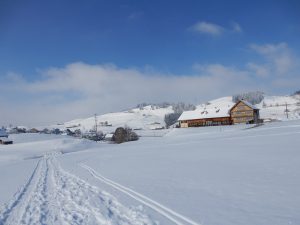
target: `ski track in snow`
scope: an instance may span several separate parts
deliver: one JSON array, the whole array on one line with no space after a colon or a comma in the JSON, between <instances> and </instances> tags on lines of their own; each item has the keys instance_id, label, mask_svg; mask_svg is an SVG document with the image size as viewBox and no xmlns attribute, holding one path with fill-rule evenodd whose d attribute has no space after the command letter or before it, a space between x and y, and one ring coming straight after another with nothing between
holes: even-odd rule
<instances>
[{"instance_id":1,"label":"ski track in snow","mask_svg":"<svg viewBox=\"0 0 300 225\"><path fill-rule=\"evenodd\" d=\"M88 171L93 177L127 195L141 203L147 206L168 219L178 225L190 224L191 225L200 225L200 224L168 208L144 195L141 194L129 188L119 184L107 178L106 178L98 173L93 169L85 164L81 163L80 166Z\"/></svg>"},{"instance_id":2,"label":"ski track in snow","mask_svg":"<svg viewBox=\"0 0 300 225\"><path fill-rule=\"evenodd\" d=\"M95 224L112 225L116 224L125 225L145 225L156 224L139 208L129 208L124 206L120 203L111 195L107 193L79 178L63 170L56 159L57 153L46 155L38 161L37 165L28 181L16 195L14 199L4 207L0 208L0 225L9 224L13 225L42 224Z\"/></svg>"}]
</instances>

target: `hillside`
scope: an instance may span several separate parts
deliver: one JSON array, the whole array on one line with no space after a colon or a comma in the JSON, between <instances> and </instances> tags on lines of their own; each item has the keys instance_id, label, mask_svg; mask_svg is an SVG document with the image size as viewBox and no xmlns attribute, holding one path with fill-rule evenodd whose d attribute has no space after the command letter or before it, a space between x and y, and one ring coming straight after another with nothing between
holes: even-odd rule
<instances>
[{"instance_id":1,"label":"hillside","mask_svg":"<svg viewBox=\"0 0 300 225\"><path fill-rule=\"evenodd\" d=\"M265 96L263 100L258 104L254 105L260 109L260 117L266 121L271 120L280 120L278 121L289 120L300 119L300 95L296 95L292 96ZM227 96L229 97L224 97L207 102L208 103L198 105L196 110L203 111L203 108L207 110L212 109L229 110L234 104L231 96ZM285 112L286 108L287 103L288 112L288 119Z\"/></svg>"},{"instance_id":2,"label":"hillside","mask_svg":"<svg viewBox=\"0 0 300 225\"><path fill-rule=\"evenodd\" d=\"M113 132L118 126L128 126L140 133L146 131L157 130L165 127L164 116L167 114L175 112L171 106L165 107L160 107L152 105L141 107L121 112L109 113L97 116L98 129L106 133ZM267 121L274 120L287 120L287 116L285 112L286 107L286 103L289 111L288 116L288 120L299 119L300 117L300 95L295 95L293 96L265 96L262 102L256 105L260 110L260 114L261 118ZM94 129L95 121L95 117L88 117L90 118L76 119L60 125L53 125L48 128L70 129L72 130L79 129L85 132ZM208 109L215 110L220 109L220 111L228 111L234 104L231 96L216 99L196 106L196 110L203 111L203 109L210 110Z\"/></svg>"},{"instance_id":3,"label":"hillside","mask_svg":"<svg viewBox=\"0 0 300 225\"><path fill-rule=\"evenodd\" d=\"M101 115L97 115L98 129L106 133L113 132L117 127L122 126L128 126L135 130L154 130L163 128L165 125L164 116L169 113L173 113L174 111L171 106L164 108L155 107L150 105L144 107L131 109L126 111L121 112L109 113ZM95 123L95 117L88 117L90 118L72 120L61 125L56 125L50 126L50 128L71 129L80 129L84 132L94 129Z\"/></svg>"}]
</instances>

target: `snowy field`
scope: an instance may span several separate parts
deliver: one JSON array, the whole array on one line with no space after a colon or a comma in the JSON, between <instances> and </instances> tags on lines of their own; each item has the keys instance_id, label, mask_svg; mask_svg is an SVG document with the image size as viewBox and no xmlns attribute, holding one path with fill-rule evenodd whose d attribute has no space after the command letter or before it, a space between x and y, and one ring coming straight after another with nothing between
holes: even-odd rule
<instances>
[{"instance_id":1,"label":"snowy field","mask_svg":"<svg viewBox=\"0 0 300 225\"><path fill-rule=\"evenodd\" d=\"M62 136L35 134L22 134L9 136L15 143L9 146L0 146L0 224L162 224L245 225L277 225L300 224L300 120L267 124L253 129L250 125L178 129L170 130L164 137L143 137L138 141L119 145L104 143L98 143Z\"/></svg>"}]
</instances>

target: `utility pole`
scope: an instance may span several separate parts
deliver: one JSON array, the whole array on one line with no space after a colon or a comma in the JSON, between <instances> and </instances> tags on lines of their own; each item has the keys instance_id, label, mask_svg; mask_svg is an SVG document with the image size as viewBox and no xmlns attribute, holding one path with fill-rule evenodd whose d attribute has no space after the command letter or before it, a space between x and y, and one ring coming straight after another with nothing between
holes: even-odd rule
<instances>
[{"instance_id":1,"label":"utility pole","mask_svg":"<svg viewBox=\"0 0 300 225\"><path fill-rule=\"evenodd\" d=\"M287 118L288 120L288 113L289 111L287 107L287 103L285 103L286 109L285 110Z\"/></svg>"},{"instance_id":2,"label":"utility pole","mask_svg":"<svg viewBox=\"0 0 300 225\"><path fill-rule=\"evenodd\" d=\"M94 114L95 122L95 133L97 136L97 114Z\"/></svg>"}]
</instances>

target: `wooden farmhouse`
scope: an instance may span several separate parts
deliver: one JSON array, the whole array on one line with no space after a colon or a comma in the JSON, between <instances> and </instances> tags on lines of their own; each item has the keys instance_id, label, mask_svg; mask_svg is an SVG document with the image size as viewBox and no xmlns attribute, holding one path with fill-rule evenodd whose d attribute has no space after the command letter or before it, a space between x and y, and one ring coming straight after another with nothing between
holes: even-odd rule
<instances>
[{"instance_id":1,"label":"wooden farmhouse","mask_svg":"<svg viewBox=\"0 0 300 225\"><path fill-rule=\"evenodd\" d=\"M230 113L233 124L244 123L258 123L259 119L259 110L258 108L243 100L240 100L231 108Z\"/></svg>"},{"instance_id":2,"label":"wooden farmhouse","mask_svg":"<svg viewBox=\"0 0 300 225\"><path fill-rule=\"evenodd\" d=\"M178 120L181 128L207 126L229 125L241 123L257 123L259 120L259 109L244 100L239 100L236 104L232 105L224 106L220 108L215 107L209 108L205 108L202 110L186 111L182 113Z\"/></svg>"}]
</instances>

